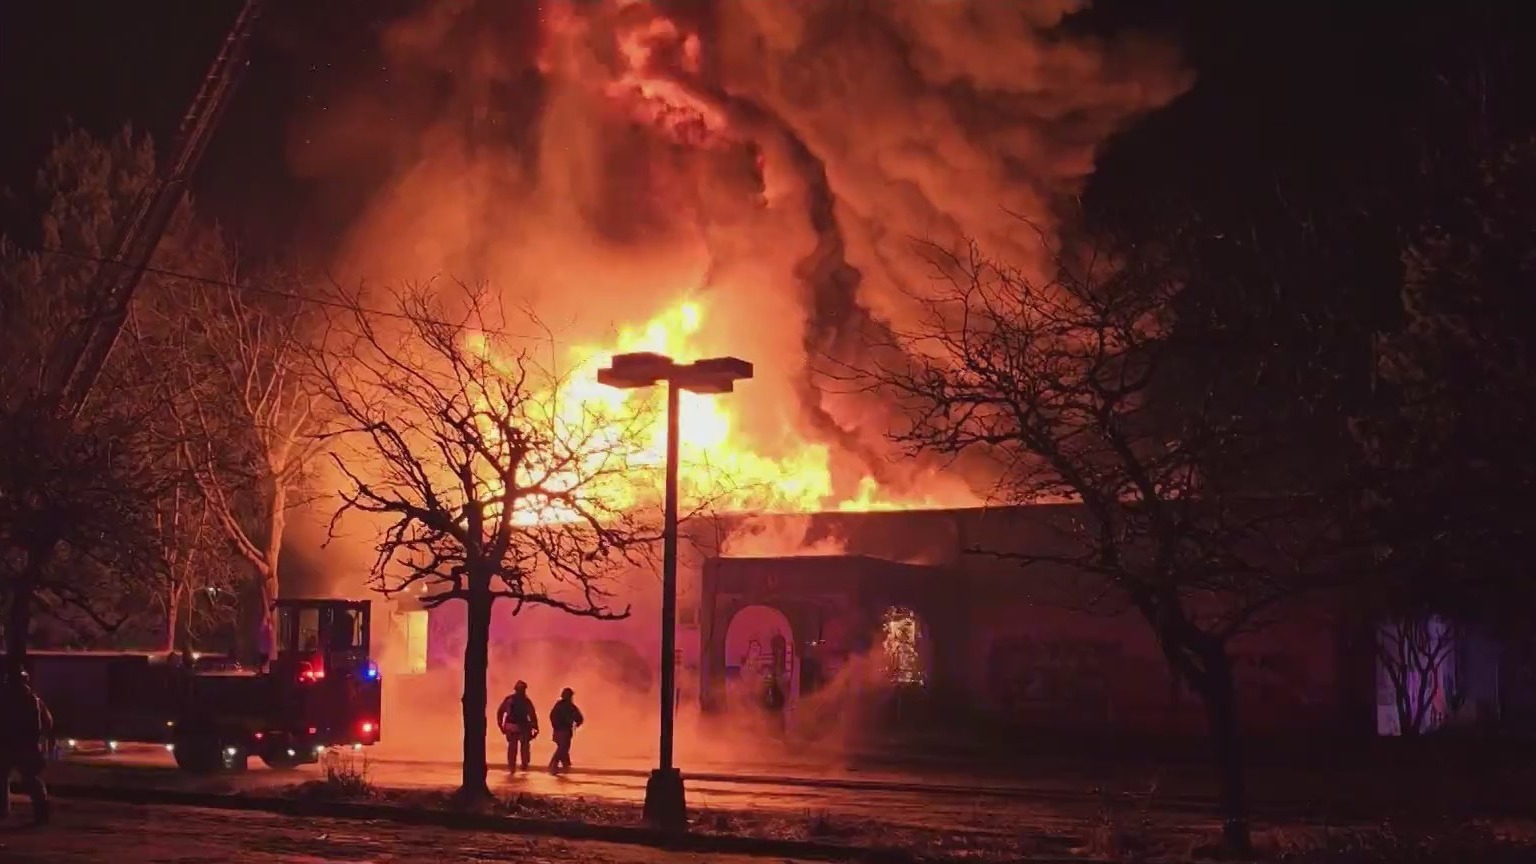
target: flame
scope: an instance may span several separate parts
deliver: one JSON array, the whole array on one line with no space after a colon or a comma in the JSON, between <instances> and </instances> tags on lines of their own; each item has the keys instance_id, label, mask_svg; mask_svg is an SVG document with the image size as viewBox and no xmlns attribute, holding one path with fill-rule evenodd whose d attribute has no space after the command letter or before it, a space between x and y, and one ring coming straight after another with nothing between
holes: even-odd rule
<instances>
[{"instance_id":1,"label":"flame","mask_svg":"<svg viewBox=\"0 0 1536 864\"><path fill-rule=\"evenodd\" d=\"M667 451L662 387L626 390L599 384L596 373L617 354L652 351L684 364L702 358L700 338L706 318L705 302L688 297L642 324L621 329L609 344L576 346L567 353L570 371L533 404L547 406L548 416L536 413L535 422L551 422L564 442L585 442L572 448L584 462L572 470L554 471L536 455L524 471L522 479L539 479L550 491L600 499L601 509L623 510L656 500ZM785 453L770 457L753 448L751 430L744 429L731 403L749 394L707 395L685 391L679 394L679 496L681 509L769 512L865 511L954 506L942 498L912 498L887 494L874 477L863 477L852 496L839 500L834 494L829 446L801 439ZM570 507L537 496L514 503L517 524L575 520L578 514ZM476 333L467 337L472 351L489 352L488 342ZM488 490L499 492L494 481L486 480ZM607 470L595 463L610 460Z\"/></svg>"}]
</instances>

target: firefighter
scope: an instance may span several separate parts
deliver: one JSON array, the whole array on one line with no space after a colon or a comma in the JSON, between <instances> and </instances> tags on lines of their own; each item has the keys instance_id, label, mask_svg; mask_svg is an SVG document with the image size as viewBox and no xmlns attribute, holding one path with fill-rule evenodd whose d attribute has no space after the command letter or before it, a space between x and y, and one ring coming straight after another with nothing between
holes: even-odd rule
<instances>
[{"instance_id":1,"label":"firefighter","mask_svg":"<svg viewBox=\"0 0 1536 864\"><path fill-rule=\"evenodd\" d=\"M570 748L575 728L579 728L584 722L584 718L580 710L573 701L574 691L568 687L562 690L560 699L549 712L553 738L556 749L549 766L551 774L558 774L571 768Z\"/></svg>"},{"instance_id":2,"label":"firefighter","mask_svg":"<svg viewBox=\"0 0 1536 864\"><path fill-rule=\"evenodd\" d=\"M17 666L11 669L5 680L3 702L4 725L0 730L0 774L8 788L11 771L16 771L23 790L32 800L34 823L46 824L50 814L50 802L42 776L46 763L46 754L53 749L53 719L45 703L31 688L29 675L24 668ZM0 819L8 818L10 806L7 787L5 795L0 795Z\"/></svg>"},{"instance_id":3,"label":"firefighter","mask_svg":"<svg viewBox=\"0 0 1536 864\"><path fill-rule=\"evenodd\" d=\"M782 738L785 733L786 722L785 713L785 695L775 675L771 675L766 678L761 703L769 724L770 733Z\"/></svg>"},{"instance_id":4,"label":"firefighter","mask_svg":"<svg viewBox=\"0 0 1536 864\"><path fill-rule=\"evenodd\" d=\"M529 770L531 757L531 741L540 734L535 705L527 695L527 683L520 680L514 685L514 691L501 702L497 712L497 726L507 738L507 762L509 771L515 771L519 762L523 770Z\"/></svg>"}]
</instances>

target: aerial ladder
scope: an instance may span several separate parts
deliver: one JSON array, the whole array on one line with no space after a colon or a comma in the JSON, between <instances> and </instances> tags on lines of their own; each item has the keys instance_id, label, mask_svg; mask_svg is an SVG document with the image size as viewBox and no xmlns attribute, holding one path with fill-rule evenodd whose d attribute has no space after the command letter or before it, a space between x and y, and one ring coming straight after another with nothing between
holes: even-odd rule
<instances>
[{"instance_id":1,"label":"aerial ladder","mask_svg":"<svg viewBox=\"0 0 1536 864\"><path fill-rule=\"evenodd\" d=\"M49 366L43 397L64 417L75 418L87 402L127 320L132 298L175 212L219 122L246 64L255 25L266 3L262 0L246 0L180 125L176 139L119 230L108 257L99 263L87 296L97 304L78 329L66 336Z\"/></svg>"}]
</instances>

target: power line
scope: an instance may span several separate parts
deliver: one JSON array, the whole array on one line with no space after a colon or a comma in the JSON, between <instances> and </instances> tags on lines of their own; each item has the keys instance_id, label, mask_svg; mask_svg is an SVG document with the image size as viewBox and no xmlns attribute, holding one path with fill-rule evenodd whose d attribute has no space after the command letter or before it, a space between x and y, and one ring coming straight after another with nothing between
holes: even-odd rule
<instances>
[{"instance_id":1,"label":"power line","mask_svg":"<svg viewBox=\"0 0 1536 864\"><path fill-rule=\"evenodd\" d=\"M357 305L302 294L254 282L239 283L147 265L143 269L145 273L219 287L254 292L356 313L445 327L463 327L460 323ZM104 265L126 266L122 261L84 253L49 247L40 247L36 251ZM505 338L538 341L549 341L551 336L516 333L503 330L475 328L480 332Z\"/></svg>"}]
</instances>

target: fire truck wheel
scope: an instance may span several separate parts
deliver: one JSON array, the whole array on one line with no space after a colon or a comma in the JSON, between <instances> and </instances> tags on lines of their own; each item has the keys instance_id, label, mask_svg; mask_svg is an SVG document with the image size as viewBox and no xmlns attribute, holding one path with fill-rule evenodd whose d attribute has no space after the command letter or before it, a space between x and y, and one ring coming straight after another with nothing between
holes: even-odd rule
<instances>
[{"instance_id":1,"label":"fire truck wheel","mask_svg":"<svg viewBox=\"0 0 1536 864\"><path fill-rule=\"evenodd\" d=\"M306 757L305 752L313 752L307 748L303 752L290 748L266 748L259 755L261 759L271 770L292 770L317 761L313 756Z\"/></svg>"},{"instance_id":2,"label":"fire truck wheel","mask_svg":"<svg viewBox=\"0 0 1536 864\"><path fill-rule=\"evenodd\" d=\"M248 766L249 753L243 749L226 743L213 733L186 735L175 742L174 758L179 768L190 773L203 774L212 774L224 771L238 772L246 770Z\"/></svg>"},{"instance_id":3,"label":"fire truck wheel","mask_svg":"<svg viewBox=\"0 0 1536 864\"><path fill-rule=\"evenodd\" d=\"M174 756L176 764L181 770L198 774L212 774L224 767L223 752L216 737L205 735L196 735L181 738L175 742Z\"/></svg>"}]
</instances>

